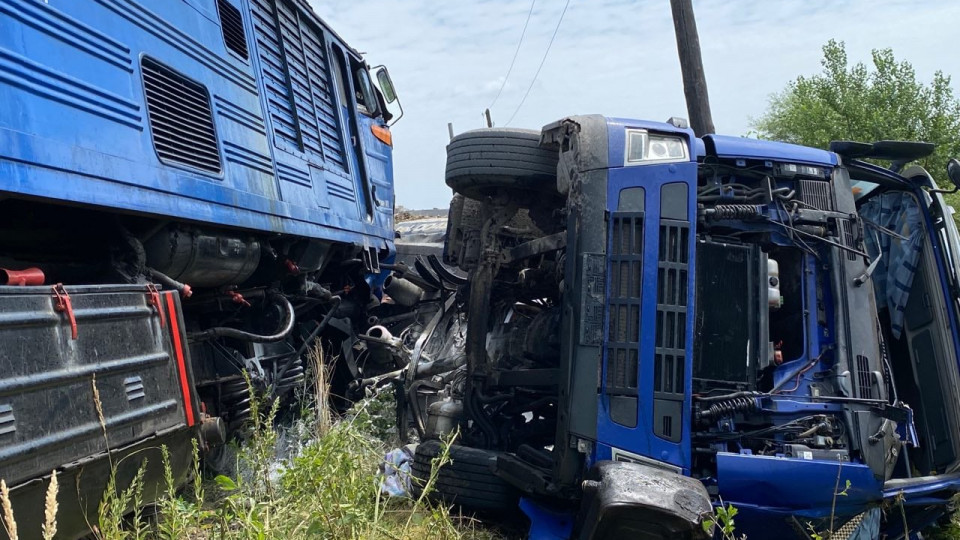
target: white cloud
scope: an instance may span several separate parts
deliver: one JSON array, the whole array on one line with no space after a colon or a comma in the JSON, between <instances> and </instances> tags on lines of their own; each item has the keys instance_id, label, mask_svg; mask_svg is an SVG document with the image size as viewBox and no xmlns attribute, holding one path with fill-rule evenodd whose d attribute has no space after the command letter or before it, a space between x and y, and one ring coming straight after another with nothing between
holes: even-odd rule
<instances>
[{"instance_id":1,"label":"white cloud","mask_svg":"<svg viewBox=\"0 0 960 540\"><path fill-rule=\"evenodd\" d=\"M483 126L482 114L501 86L530 6L527 1L489 0L450 1L408 0L310 0L319 15L374 64L388 65L406 111L405 117L394 127L395 171L399 204L416 208L445 206L451 194L443 182L447 122L453 122L456 132ZM929 80L937 68L960 78L960 59L952 52L956 21L960 21L960 3L953 0L810 0L804 1L694 0L715 124L719 132L741 136L749 130L749 118L763 113L769 96L798 75L819 72L820 48L830 37L846 41L850 61L868 61L871 48L892 47L898 58L910 60L922 80ZM686 114L669 5L666 0L572 0L549 56L524 105L510 126L538 128L565 115L591 113L659 120ZM563 7L564 0L539 0L536 5L514 69L493 111L494 121L503 125L513 112L528 87Z\"/></svg>"}]
</instances>

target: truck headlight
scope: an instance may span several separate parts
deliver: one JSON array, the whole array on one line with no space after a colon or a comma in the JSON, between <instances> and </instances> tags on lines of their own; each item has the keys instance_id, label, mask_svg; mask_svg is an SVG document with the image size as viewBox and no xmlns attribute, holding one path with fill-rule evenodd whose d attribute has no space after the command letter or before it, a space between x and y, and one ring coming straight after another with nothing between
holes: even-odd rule
<instances>
[{"instance_id":1,"label":"truck headlight","mask_svg":"<svg viewBox=\"0 0 960 540\"><path fill-rule=\"evenodd\" d=\"M689 155L686 142L683 137L654 133L639 129L628 129L626 139L625 166L638 165L652 163L686 162Z\"/></svg>"}]
</instances>

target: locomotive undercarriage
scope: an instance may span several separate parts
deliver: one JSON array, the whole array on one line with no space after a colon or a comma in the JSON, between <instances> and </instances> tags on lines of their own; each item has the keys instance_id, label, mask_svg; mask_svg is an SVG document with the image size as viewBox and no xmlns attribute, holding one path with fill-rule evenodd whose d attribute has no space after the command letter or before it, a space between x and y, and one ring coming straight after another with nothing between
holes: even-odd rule
<instances>
[{"instance_id":1,"label":"locomotive undercarriage","mask_svg":"<svg viewBox=\"0 0 960 540\"><path fill-rule=\"evenodd\" d=\"M364 379L401 369L398 355L380 354L385 340L368 335L386 331L378 319L403 314L399 321L410 323L409 309L389 302L381 306L366 278L378 270L378 251L307 239L264 235L62 206L8 198L0 203L0 268L7 269L0 276L14 284L25 268L40 272L31 285L156 284L158 290L176 290L181 299L195 385L204 415L207 444L216 444L237 430L250 413L250 394L244 372L257 393L289 402L303 395L307 375L322 367L329 370L335 405L342 409L364 393Z\"/></svg>"}]
</instances>

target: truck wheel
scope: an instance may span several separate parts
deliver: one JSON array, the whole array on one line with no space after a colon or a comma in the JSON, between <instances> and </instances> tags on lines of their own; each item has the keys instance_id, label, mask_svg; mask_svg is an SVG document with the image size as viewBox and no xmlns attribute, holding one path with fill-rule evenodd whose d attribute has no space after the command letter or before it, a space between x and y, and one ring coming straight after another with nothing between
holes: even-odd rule
<instances>
[{"instance_id":1,"label":"truck wheel","mask_svg":"<svg viewBox=\"0 0 960 540\"><path fill-rule=\"evenodd\" d=\"M455 445L449 447L449 461L437 472L432 491L427 495L432 499L478 511L501 511L516 510L519 500L519 492L493 473L497 457L495 452ZM419 498L431 476L432 460L442 454L442 444L434 439L420 443L417 448L412 466L413 482L413 495Z\"/></svg>"},{"instance_id":2,"label":"truck wheel","mask_svg":"<svg viewBox=\"0 0 960 540\"><path fill-rule=\"evenodd\" d=\"M539 147L540 133L533 130L498 128L488 128L465 132L453 138L447 147L446 182L455 192L476 200L501 193L540 203L544 196L560 198L556 183L557 167L559 156L557 151Z\"/></svg>"}]
</instances>

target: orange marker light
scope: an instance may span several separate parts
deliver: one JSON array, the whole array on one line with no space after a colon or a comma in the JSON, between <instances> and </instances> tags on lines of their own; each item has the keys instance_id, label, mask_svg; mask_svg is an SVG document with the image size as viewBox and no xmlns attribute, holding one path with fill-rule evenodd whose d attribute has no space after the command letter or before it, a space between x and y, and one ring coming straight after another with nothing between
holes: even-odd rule
<instances>
[{"instance_id":1,"label":"orange marker light","mask_svg":"<svg viewBox=\"0 0 960 540\"><path fill-rule=\"evenodd\" d=\"M377 125L372 125L371 130L374 136L379 140L389 146L392 146L392 135L389 129L385 127Z\"/></svg>"}]
</instances>

